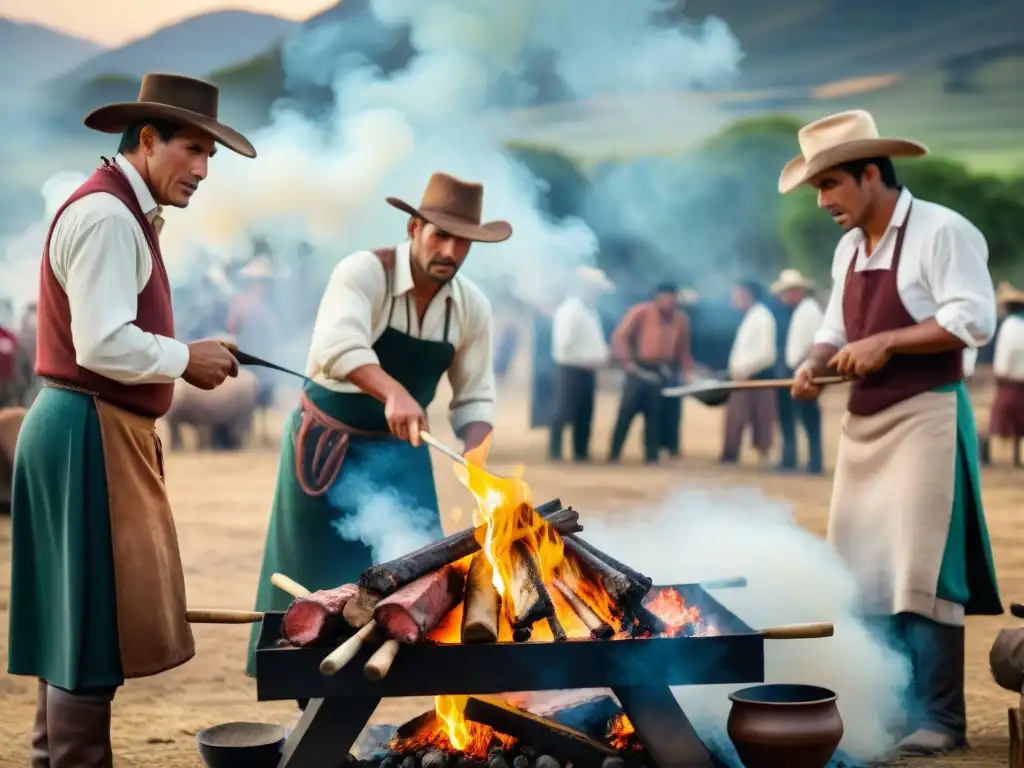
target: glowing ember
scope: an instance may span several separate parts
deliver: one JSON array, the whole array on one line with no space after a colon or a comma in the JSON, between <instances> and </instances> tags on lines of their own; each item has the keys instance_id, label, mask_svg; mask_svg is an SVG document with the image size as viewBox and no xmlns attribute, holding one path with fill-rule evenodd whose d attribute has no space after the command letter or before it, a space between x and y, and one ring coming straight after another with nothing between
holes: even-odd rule
<instances>
[{"instance_id":1,"label":"glowing ember","mask_svg":"<svg viewBox=\"0 0 1024 768\"><path fill-rule=\"evenodd\" d=\"M623 750L642 750L642 744L636 737L634 727L624 712L613 717L609 724L607 739L609 745L616 749Z\"/></svg>"},{"instance_id":2,"label":"glowing ember","mask_svg":"<svg viewBox=\"0 0 1024 768\"><path fill-rule=\"evenodd\" d=\"M652 613L664 622L667 628L663 635L667 637L674 637L680 634L709 636L717 634L714 628L705 626L699 609L695 606L687 605L683 597L677 590L670 588L663 588L656 592L653 597L645 603L645 607Z\"/></svg>"},{"instance_id":3,"label":"glowing ember","mask_svg":"<svg viewBox=\"0 0 1024 768\"><path fill-rule=\"evenodd\" d=\"M467 696L436 696L435 701L436 719L429 721L416 732L407 738L393 740L389 747L393 751L401 753L427 748L433 748L446 752L460 752L470 757L486 759L490 746L499 745L504 749L510 749L515 743L514 739L494 731L490 727L465 720L464 713Z\"/></svg>"}]
</instances>

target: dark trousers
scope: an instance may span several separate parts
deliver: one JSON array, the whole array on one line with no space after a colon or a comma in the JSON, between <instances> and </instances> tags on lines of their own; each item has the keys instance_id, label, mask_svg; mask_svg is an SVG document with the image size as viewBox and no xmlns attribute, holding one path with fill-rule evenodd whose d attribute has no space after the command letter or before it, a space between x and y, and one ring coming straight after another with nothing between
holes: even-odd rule
<instances>
[{"instance_id":1,"label":"dark trousers","mask_svg":"<svg viewBox=\"0 0 1024 768\"><path fill-rule=\"evenodd\" d=\"M680 456L681 451L680 440L683 411L683 397L662 397L660 418L661 424L661 447L674 457ZM678 378L664 382L664 386L675 386L682 382Z\"/></svg>"},{"instance_id":2,"label":"dark trousers","mask_svg":"<svg viewBox=\"0 0 1024 768\"><path fill-rule=\"evenodd\" d=\"M966 735L966 713L964 691L964 628L944 625L914 613L902 613L894 616L871 619L870 624L894 649L904 655L912 668L912 678L905 697L908 720L906 734L922 729L944 733L954 738L959 745L965 744Z\"/></svg>"},{"instance_id":3,"label":"dark trousers","mask_svg":"<svg viewBox=\"0 0 1024 768\"><path fill-rule=\"evenodd\" d=\"M589 459L589 447L595 402L596 386L596 373L592 370L577 367L558 365L555 375L556 382L557 410L550 429L549 450L550 459L558 460L562 459L563 434L566 427L570 427L572 432L573 459L580 461Z\"/></svg>"},{"instance_id":4,"label":"dark trousers","mask_svg":"<svg viewBox=\"0 0 1024 768\"><path fill-rule=\"evenodd\" d=\"M797 401L793 399L789 390L779 390L777 394L778 402L778 416L783 443L780 467L787 469L796 469L798 464L797 435L797 423L802 424L809 444L809 461L807 467L807 472L818 473L823 471L821 432L821 411L818 401Z\"/></svg>"},{"instance_id":5,"label":"dark trousers","mask_svg":"<svg viewBox=\"0 0 1024 768\"><path fill-rule=\"evenodd\" d=\"M657 461L660 448L662 444L662 404L664 399L661 394L662 383L646 380L634 375L627 375L625 380L611 443L609 458L614 461L619 459L630 428L635 417L642 414L644 421L644 453L645 461L652 463Z\"/></svg>"}]
</instances>

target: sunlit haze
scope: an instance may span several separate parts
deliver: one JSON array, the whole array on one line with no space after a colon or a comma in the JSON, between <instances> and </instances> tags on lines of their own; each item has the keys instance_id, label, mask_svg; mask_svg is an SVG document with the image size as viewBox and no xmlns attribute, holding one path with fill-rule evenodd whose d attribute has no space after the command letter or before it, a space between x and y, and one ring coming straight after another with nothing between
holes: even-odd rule
<instances>
[{"instance_id":1,"label":"sunlit haze","mask_svg":"<svg viewBox=\"0 0 1024 768\"><path fill-rule=\"evenodd\" d=\"M148 35L160 28L200 14L222 10L244 10L275 15L294 20L303 20L335 4L337 0L201 0L176 0L172 3L140 3L135 0L100 0L91 4L80 0L0 0L0 16L19 21L40 24L59 31L88 39L108 47L118 47L134 39Z\"/></svg>"}]
</instances>

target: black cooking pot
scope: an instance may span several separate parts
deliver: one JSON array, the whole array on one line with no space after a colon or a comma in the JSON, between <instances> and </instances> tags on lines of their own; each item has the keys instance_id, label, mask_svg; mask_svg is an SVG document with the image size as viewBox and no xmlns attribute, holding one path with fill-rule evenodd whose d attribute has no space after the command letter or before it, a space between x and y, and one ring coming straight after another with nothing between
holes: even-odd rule
<instances>
[{"instance_id":1,"label":"black cooking pot","mask_svg":"<svg viewBox=\"0 0 1024 768\"><path fill-rule=\"evenodd\" d=\"M263 723L231 722L202 730L197 733L197 742L201 758L207 768L274 768L278 765L286 738L284 726Z\"/></svg>"}]
</instances>

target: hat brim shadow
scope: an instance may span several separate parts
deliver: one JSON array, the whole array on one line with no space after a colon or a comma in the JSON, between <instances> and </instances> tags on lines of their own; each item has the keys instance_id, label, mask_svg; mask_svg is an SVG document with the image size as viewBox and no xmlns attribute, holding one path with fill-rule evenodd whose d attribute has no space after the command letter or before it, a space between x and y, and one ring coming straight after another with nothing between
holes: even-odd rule
<instances>
[{"instance_id":1,"label":"hat brim shadow","mask_svg":"<svg viewBox=\"0 0 1024 768\"><path fill-rule=\"evenodd\" d=\"M781 194L785 194L806 183L820 173L843 163L878 157L918 157L927 154L927 147L917 142L898 138L874 138L851 141L824 151L814 156L809 163L803 156L795 157L784 166L779 178L778 189Z\"/></svg>"},{"instance_id":2,"label":"hat brim shadow","mask_svg":"<svg viewBox=\"0 0 1024 768\"><path fill-rule=\"evenodd\" d=\"M474 242L493 243L502 242L510 238L512 231L511 225L504 221L494 221L481 224L477 224L462 218L434 211L420 210L400 199L392 197L387 197L386 202L393 207L404 212L434 225L440 229L455 236Z\"/></svg>"},{"instance_id":3,"label":"hat brim shadow","mask_svg":"<svg viewBox=\"0 0 1024 768\"><path fill-rule=\"evenodd\" d=\"M109 134L121 133L129 126L141 120L149 119L164 120L196 128L210 135L214 140L240 155L250 158L255 158L257 154L252 144L239 132L210 117L185 109L164 104L151 102L128 102L107 105L94 110L85 117L84 124L90 129Z\"/></svg>"}]
</instances>

